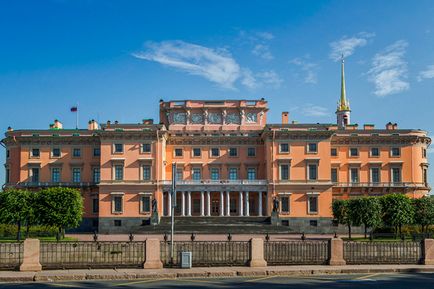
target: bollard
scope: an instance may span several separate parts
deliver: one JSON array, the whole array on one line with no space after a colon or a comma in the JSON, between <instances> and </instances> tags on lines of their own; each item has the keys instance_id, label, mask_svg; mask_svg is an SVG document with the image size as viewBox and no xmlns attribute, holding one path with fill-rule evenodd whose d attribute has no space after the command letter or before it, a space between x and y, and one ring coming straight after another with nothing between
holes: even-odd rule
<instances>
[{"instance_id":1,"label":"bollard","mask_svg":"<svg viewBox=\"0 0 434 289\"><path fill-rule=\"evenodd\" d=\"M267 263L264 258L264 243L262 238L252 238L250 241L250 252L251 258L249 262L249 266L252 267L266 267Z\"/></svg>"},{"instance_id":2,"label":"bollard","mask_svg":"<svg viewBox=\"0 0 434 289\"><path fill-rule=\"evenodd\" d=\"M160 255L160 241L157 239L147 239L145 242L145 261L143 265L144 270L145 269L159 269L163 268L163 263L161 262Z\"/></svg>"},{"instance_id":3,"label":"bollard","mask_svg":"<svg viewBox=\"0 0 434 289\"><path fill-rule=\"evenodd\" d=\"M424 252L424 260L423 264L428 265L434 265L434 239L425 239L424 242L423 246Z\"/></svg>"},{"instance_id":4,"label":"bollard","mask_svg":"<svg viewBox=\"0 0 434 289\"><path fill-rule=\"evenodd\" d=\"M343 240L339 238L333 238L329 240L329 242L330 258L328 263L332 266L339 266L346 265L346 261L344 260L343 253L344 249L343 244Z\"/></svg>"},{"instance_id":5,"label":"bollard","mask_svg":"<svg viewBox=\"0 0 434 289\"><path fill-rule=\"evenodd\" d=\"M40 263L40 241L37 239L25 239L24 244L23 261L20 267L20 271L33 272L41 271L42 267Z\"/></svg>"}]
</instances>

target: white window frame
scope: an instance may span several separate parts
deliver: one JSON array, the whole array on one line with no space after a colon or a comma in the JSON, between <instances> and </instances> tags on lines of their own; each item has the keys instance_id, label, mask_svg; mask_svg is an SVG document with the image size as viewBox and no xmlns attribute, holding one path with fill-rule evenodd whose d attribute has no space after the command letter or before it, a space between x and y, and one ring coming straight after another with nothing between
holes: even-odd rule
<instances>
[{"instance_id":1,"label":"white window frame","mask_svg":"<svg viewBox=\"0 0 434 289\"><path fill-rule=\"evenodd\" d=\"M349 175L348 173L349 179L349 183L354 184L352 183L356 184L360 183L360 167L350 166L349 169ZM357 182L353 182L352 174L352 170L355 169L357 170Z\"/></svg>"},{"instance_id":2,"label":"white window frame","mask_svg":"<svg viewBox=\"0 0 434 289\"><path fill-rule=\"evenodd\" d=\"M308 144L307 142L306 149L307 154L316 154L318 153L318 149L319 143L317 142L309 142ZM310 148L310 144L316 144L316 149L315 151L311 151Z\"/></svg>"},{"instance_id":3,"label":"white window frame","mask_svg":"<svg viewBox=\"0 0 434 289\"><path fill-rule=\"evenodd\" d=\"M319 193L313 192L309 193L306 193L307 199L307 211L309 215L318 215L319 213ZM311 211L311 207L310 200L312 197L316 198L316 204L317 210L315 211Z\"/></svg>"},{"instance_id":4,"label":"white window frame","mask_svg":"<svg viewBox=\"0 0 434 289\"><path fill-rule=\"evenodd\" d=\"M141 153L144 154L151 154L152 152L152 143L148 142L145 142L141 144ZM149 145L149 151L144 151L144 149L145 145Z\"/></svg>"},{"instance_id":5,"label":"white window frame","mask_svg":"<svg viewBox=\"0 0 434 289\"><path fill-rule=\"evenodd\" d=\"M112 150L114 151L112 151L113 153L111 154L123 154L125 151L125 144L123 143L113 143ZM122 146L122 150L121 152L117 152L116 149L116 145L120 145Z\"/></svg>"},{"instance_id":6,"label":"white window frame","mask_svg":"<svg viewBox=\"0 0 434 289\"><path fill-rule=\"evenodd\" d=\"M51 149L50 156L51 158L55 158L57 159L62 157L62 151L60 147L52 147ZM54 156L54 150L57 149L59 150L59 156Z\"/></svg>"},{"instance_id":7,"label":"white window frame","mask_svg":"<svg viewBox=\"0 0 434 289\"><path fill-rule=\"evenodd\" d=\"M175 147L173 150L173 157L176 158L182 158L184 154L184 151L182 147ZM176 151L178 150L181 150L181 155L179 156L176 155Z\"/></svg>"},{"instance_id":8,"label":"white window frame","mask_svg":"<svg viewBox=\"0 0 434 289\"><path fill-rule=\"evenodd\" d=\"M152 165L150 164L142 164L140 165L141 169L141 176L140 176L142 181L151 181L152 179ZM149 179L145 179L144 177L145 167L148 167L149 169Z\"/></svg>"},{"instance_id":9,"label":"white window frame","mask_svg":"<svg viewBox=\"0 0 434 289\"><path fill-rule=\"evenodd\" d=\"M381 183L381 167L379 166L372 166L369 168L370 174L369 173L370 177L370 183L374 183L376 184ZM373 177L373 171L374 169L378 169L378 182L374 182Z\"/></svg>"},{"instance_id":10,"label":"white window frame","mask_svg":"<svg viewBox=\"0 0 434 289\"><path fill-rule=\"evenodd\" d=\"M123 163L114 163L113 166L113 179L111 180L116 181L118 181L119 182L124 180L125 174L125 168ZM122 167L122 177L121 179L117 179L116 176L116 168L118 167Z\"/></svg>"},{"instance_id":11,"label":"white window frame","mask_svg":"<svg viewBox=\"0 0 434 289\"><path fill-rule=\"evenodd\" d=\"M279 195L279 211L281 214L290 215L291 213L291 197L292 193L288 192L280 192ZM282 198L288 198L288 204L287 202L288 210L287 212L283 211L283 202Z\"/></svg>"},{"instance_id":12,"label":"white window frame","mask_svg":"<svg viewBox=\"0 0 434 289\"><path fill-rule=\"evenodd\" d=\"M376 158L380 157L381 151L379 147L371 147L369 151L369 156L375 158ZM372 152L373 149L377 149L378 151L378 155L373 155Z\"/></svg>"},{"instance_id":13,"label":"white window frame","mask_svg":"<svg viewBox=\"0 0 434 289\"><path fill-rule=\"evenodd\" d=\"M257 180L257 168L255 167L248 167L247 170L247 180ZM255 172L254 173L255 178L251 179L249 177L249 172L250 170Z\"/></svg>"},{"instance_id":14,"label":"white window frame","mask_svg":"<svg viewBox=\"0 0 434 289\"><path fill-rule=\"evenodd\" d=\"M239 178L239 169L236 167L229 167L228 172L228 179L231 180L238 180ZM237 178L233 179L231 177L231 170L232 172L235 171L236 177Z\"/></svg>"},{"instance_id":15,"label":"white window frame","mask_svg":"<svg viewBox=\"0 0 434 289\"><path fill-rule=\"evenodd\" d=\"M210 170L210 179L214 181L220 180L221 178L220 173L220 169L215 167L211 167ZM218 179L217 177L217 179L213 179L213 173L214 173L217 172Z\"/></svg>"},{"instance_id":16,"label":"white window frame","mask_svg":"<svg viewBox=\"0 0 434 289\"><path fill-rule=\"evenodd\" d=\"M359 148L355 147L350 147L348 151L349 155L349 157L353 158L355 157L359 157ZM355 149L356 151L356 155L352 155L352 150Z\"/></svg>"},{"instance_id":17,"label":"white window frame","mask_svg":"<svg viewBox=\"0 0 434 289\"><path fill-rule=\"evenodd\" d=\"M141 192L143 193L139 193L140 198L139 211L140 214L147 214L147 215L151 213L152 209L152 193L150 192ZM145 197L149 198L149 210L147 211L143 210L143 204L144 206L143 198L145 198Z\"/></svg>"},{"instance_id":18,"label":"white window frame","mask_svg":"<svg viewBox=\"0 0 434 289\"><path fill-rule=\"evenodd\" d=\"M403 182L402 177L402 167L400 166L394 166L390 168L390 180L392 184L398 184ZM399 181L395 181L394 178L393 170L395 169L399 169Z\"/></svg>"},{"instance_id":19,"label":"white window frame","mask_svg":"<svg viewBox=\"0 0 434 289\"><path fill-rule=\"evenodd\" d=\"M238 147L229 147L228 150L228 157L229 157L233 158L238 157L239 153L238 151ZM236 154L232 156L231 154L230 156L231 149L235 149Z\"/></svg>"},{"instance_id":20,"label":"white window frame","mask_svg":"<svg viewBox=\"0 0 434 289\"><path fill-rule=\"evenodd\" d=\"M61 175L62 171L61 167L55 166L50 168L50 172L51 182L57 182L61 182L61 178L62 180ZM57 169L59 174L59 179L56 181L53 178L53 172L56 168Z\"/></svg>"},{"instance_id":21,"label":"white window frame","mask_svg":"<svg viewBox=\"0 0 434 289\"><path fill-rule=\"evenodd\" d=\"M318 181L319 177L319 167L318 163L314 162L309 162L306 167L307 171L307 181ZM316 166L316 177L315 179L311 179L310 176L310 166L312 165Z\"/></svg>"},{"instance_id":22,"label":"white window frame","mask_svg":"<svg viewBox=\"0 0 434 289\"><path fill-rule=\"evenodd\" d=\"M193 147L191 150L191 157L194 158L201 158L202 156L202 148L200 147ZM194 153L197 149L199 150L199 154L198 156Z\"/></svg>"},{"instance_id":23,"label":"white window frame","mask_svg":"<svg viewBox=\"0 0 434 289\"><path fill-rule=\"evenodd\" d=\"M220 148L216 147L212 147L211 146L210 151L209 155L210 153L210 158L216 158L220 157ZM213 155L212 151L214 150L212 149L216 149L217 151L217 155Z\"/></svg>"},{"instance_id":24,"label":"white window frame","mask_svg":"<svg viewBox=\"0 0 434 289\"><path fill-rule=\"evenodd\" d=\"M29 151L29 154L30 158L39 159L41 154L41 151L39 147L31 147ZM38 149L39 153L39 156L35 156L33 155L33 151L34 149Z\"/></svg>"},{"instance_id":25,"label":"white window frame","mask_svg":"<svg viewBox=\"0 0 434 289\"><path fill-rule=\"evenodd\" d=\"M247 157L253 158L251 157L256 157L256 147L248 147L247 150ZM250 150L253 149L253 153L254 151L253 155L249 155L249 150Z\"/></svg>"},{"instance_id":26,"label":"white window frame","mask_svg":"<svg viewBox=\"0 0 434 289\"><path fill-rule=\"evenodd\" d=\"M111 195L111 210L112 214L119 215L119 214L123 214L124 210L124 197L125 193L121 192L112 192ZM116 206L115 201L117 197L120 197L121 199L121 211L116 211Z\"/></svg>"},{"instance_id":27,"label":"white window frame","mask_svg":"<svg viewBox=\"0 0 434 289\"><path fill-rule=\"evenodd\" d=\"M290 144L287 142L283 142L279 143L279 153L282 154L289 154L290 152ZM288 150L286 151L282 151L282 144L286 144L288 148Z\"/></svg>"},{"instance_id":28,"label":"white window frame","mask_svg":"<svg viewBox=\"0 0 434 289\"><path fill-rule=\"evenodd\" d=\"M390 150L390 157L394 158L401 157L401 147L400 147L394 146L396 147L391 147ZM399 152L398 155L393 155L393 149L398 149Z\"/></svg>"},{"instance_id":29,"label":"white window frame","mask_svg":"<svg viewBox=\"0 0 434 289\"><path fill-rule=\"evenodd\" d=\"M81 158L82 156L82 152L81 148L75 147L73 147L72 150L71 154L72 158ZM79 151L79 155L77 156L74 155L74 154L77 149Z\"/></svg>"},{"instance_id":30,"label":"white window frame","mask_svg":"<svg viewBox=\"0 0 434 289\"><path fill-rule=\"evenodd\" d=\"M279 165L279 180L284 181L289 181L290 179L290 163L282 163L280 164ZM283 178L282 176L284 175L282 175L283 169L282 171L282 166L287 166L288 168L288 173L287 178Z\"/></svg>"},{"instance_id":31,"label":"white window frame","mask_svg":"<svg viewBox=\"0 0 434 289\"><path fill-rule=\"evenodd\" d=\"M72 167L71 172L72 176L71 174L71 179L73 183L78 183L82 182L82 167ZM74 174L75 170L77 170L78 168L79 172L80 179L79 181L75 181L74 178Z\"/></svg>"},{"instance_id":32,"label":"white window frame","mask_svg":"<svg viewBox=\"0 0 434 289\"><path fill-rule=\"evenodd\" d=\"M332 182L340 183L339 182L339 168L335 167L331 167L331 173L330 178ZM336 179L334 182L332 176L333 175L332 173L334 169L336 172Z\"/></svg>"}]
</instances>

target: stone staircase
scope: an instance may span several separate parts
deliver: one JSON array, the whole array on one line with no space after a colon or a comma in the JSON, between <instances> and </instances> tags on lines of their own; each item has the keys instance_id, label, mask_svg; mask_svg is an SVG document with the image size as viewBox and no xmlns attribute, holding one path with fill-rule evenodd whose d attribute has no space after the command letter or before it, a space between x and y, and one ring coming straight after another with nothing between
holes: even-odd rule
<instances>
[{"instance_id":1,"label":"stone staircase","mask_svg":"<svg viewBox=\"0 0 434 289\"><path fill-rule=\"evenodd\" d=\"M270 217L183 217L175 216L175 231L178 233L183 233L188 234L193 233L216 234L225 234L229 233L234 234L245 234L288 233L291 231L289 227L285 226L271 226ZM147 225L141 226L136 233L166 233L170 232L171 226L171 217L162 217L159 225Z\"/></svg>"}]
</instances>

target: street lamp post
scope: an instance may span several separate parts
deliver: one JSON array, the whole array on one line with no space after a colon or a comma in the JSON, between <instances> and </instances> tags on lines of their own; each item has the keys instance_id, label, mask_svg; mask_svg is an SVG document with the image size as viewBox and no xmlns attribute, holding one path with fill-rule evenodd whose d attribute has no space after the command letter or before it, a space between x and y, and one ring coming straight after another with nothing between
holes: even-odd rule
<instances>
[{"instance_id":1,"label":"street lamp post","mask_svg":"<svg viewBox=\"0 0 434 289\"><path fill-rule=\"evenodd\" d=\"M172 188L170 196L171 200L171 209L170 207L171 213L171 250L170 257L171 263L173 266L174 254L174 219L176 203L176 163L172 163Z\"/></svg>"}]
</instances>

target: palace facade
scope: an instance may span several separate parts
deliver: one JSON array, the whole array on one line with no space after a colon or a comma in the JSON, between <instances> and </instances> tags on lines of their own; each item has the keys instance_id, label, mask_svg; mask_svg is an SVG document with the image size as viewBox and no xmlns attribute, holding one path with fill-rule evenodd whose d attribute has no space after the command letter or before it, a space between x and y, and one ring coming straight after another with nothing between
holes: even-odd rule
<instances>
[{"instance_id":1,"label":"palace facade","mask_svg":"<svg viewBox=\"0 0 434 289\"><path fill-rule=\"evenodd\" d=\"M342 90L336 113L337 124L301 124L289 121L289 114L283 111L281 124L267 124L267 100L212 100L160 101L160 123L155 125L150 119L138 124L125 124L109 121L101 126L92 119L86 129L64 129L58 120L46 130L15 130L9 128L2 142L6 148L6 187L37 189L42 187L63 186L79 188L83 194L85 210L81 231L98 231L102 233L136 231L148 223L154 202L160 217L170 216L172 202L176 202L175 215L186 218L271 216L274 200L279 200L278 212L280 221L298 231L331 231L332 223L331 203L333 199L401 193L418 199L431 191L427 181L428 164L426 152L431 140L425 131L414 129L399 129L396 124L388 123L384 128L376 128L371 123L360 126L350 123L350 106L346 97L342 62ZM176 164L176 199L170 199L172 172L172 164Z\"/></svg>"}]
</instances>

